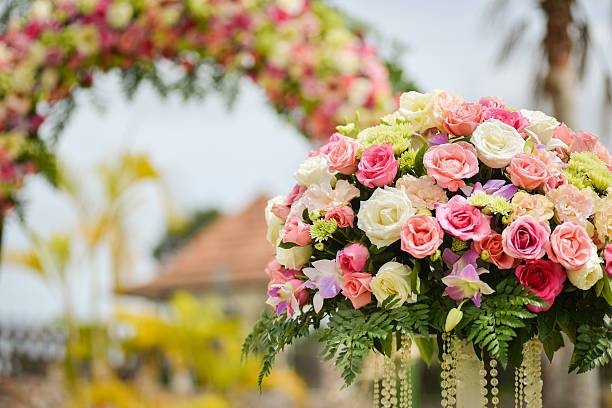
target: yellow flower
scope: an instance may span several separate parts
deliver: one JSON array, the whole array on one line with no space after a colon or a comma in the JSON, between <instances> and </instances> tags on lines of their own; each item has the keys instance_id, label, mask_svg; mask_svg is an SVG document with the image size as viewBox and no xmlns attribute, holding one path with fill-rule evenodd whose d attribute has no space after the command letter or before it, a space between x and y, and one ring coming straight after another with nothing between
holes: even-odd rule
<instances>
[{"instance_id":1,"label":"yellow flower","mask_svg":"<svg viewBox=\"0 0 612 408\"><path fill-rule=\"evenodd\" d=\"M603 242L608 240L612 240L612 196L610 193L606 196L596 200L595 207L595 212L594 223L599 240Z\"/></svg>"}]
</instances>

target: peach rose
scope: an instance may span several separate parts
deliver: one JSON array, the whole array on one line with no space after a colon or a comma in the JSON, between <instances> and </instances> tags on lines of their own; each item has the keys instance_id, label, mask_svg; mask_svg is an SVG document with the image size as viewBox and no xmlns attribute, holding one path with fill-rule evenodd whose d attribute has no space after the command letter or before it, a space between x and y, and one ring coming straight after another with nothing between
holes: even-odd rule
<instances>
[{"instance_id":1,"label":"peach rose","mask_svg":"<svg viewBox=\"0 0 612 408\"><path fill-rule=\"evenodd\" d=\"M336 171L342 174L349 175L355 172L357 168L357 154L359 147L359 143L355 140L336 133L330 137L330 142L320 148L320 152L327 156L331 172L332 171Z\"/></svg>"},{"instance_id":2,"label":"peach rose","mask_svg":"<svg viewBox=\"0 0 612 408\"><path fill-rule=\"evenodd\" d=\"M518 187L527 190L533 190L544 184L549 175L549 174L546 164L534 156L526 154L517 154L511 161L506 170L512 183Z\"/></svg>"},{"instance_id":3,"label":"peach rose","mask_svg":"<svg viewBox=\"0 0 612 408\"><path fill-rule=\"evenodd\" d=\"M365 269L369 256L369 251L365 245L358 243L353 243L337 252L336 259L338 266L343 274L355 273L356 272L361 272Z\"/></svg>"},{"instance_id":4,"label":"peach rose","mask_svg":"<svg viewBox=\"0 0 612 408\"><path fill-rule=\"evenodd\" d=\"M285 224L282 231L283 235L282 241L286 243L294 243L299 246L303 246L307 245L311 243L310 229L310 225L305 223L298 217L290 217Z\"/></svg>"},{"instance_id":5,"label":"peach rose","mask_svg":"<svg viewBox=\"0 0 612 408\"><path fill-rule=\"evenodd\" d=\"M575 270L580 268L586 264L596 250L585 228L574 221L569 221L557 226L550 237L550 244L547 250L548 255L551 260L559 263L568 270Z\"/></svg>"},{"instance_id":6,"label":"peach rose","mask_svg":"<svg viewBox=\"0 0 612 408\"><path fill-rule=\"evenodd\" d=\"M480 253L486 250L489 256L489 261L500 269L511 269L517 264L517 260L504 252L502 241L502 235L496 232L493 232L480 241L473 241L473 249Z\"/></svg>"},{"instance_id":7,"label":"peach rose","mask_svg":"<svg viewBox=\"0 0 612 408\"><path fill-rule=\"evenodd\" d=\"M468 103L464 103L446 112L446 117L444 121L444 129L451 134L458 136L467 136L471 135L476 127L483 121L484 108L481 104Z\"/></svg>"},{"instance_id":8,"label":"peach rose","mask_svg":"<svg viewBox=\"0 0 612 408\"><path fill-rule=\"evenodd\" d=\"M446 112L451 110L462 104L465 101L459 96L449 94L445 91L435 91L432 97L432 105L433 115L439 127L442 127L446 116Z\"/></svg>"},{"instance_id":9,"label":"peach rose","mask_svg":"<svg viewBox=\"0 0 612 408\"><path fill-rule=\"evenodd\" d=\"M552 171L543 186L544 192L547 193L564 185L569 184L565 175L562 171Z\"/></svg>"},{"instance_id":10,"label":"peach rose","mask_svg":"<svg viewBox=\"0 0 612 408\"><path fill-rule=\"evenodd\" d=\"M358 309L370 303L371 301L372 293L371 282L373 277L368 273L361 273L357 272L355 273L349 273L344 275L344 281L342 294L350 300L354 308Z\"/></svg>"},{"instance_id":11,"label":"peach rose","mask_svg":"<svg viewBox=\"0 0 612 408\"><path fill-rule=\"evenodd\" d=\"M470 144L466 142L459 142L457 143L449 143L431 147L424 155L423 162L429 176L435 179L438 185L453 192L466 185L464 180L477 174L479 170L478 161L475 148Z\"/></svg>"},{"instance_id":12,"label":"peach rose","mask_svg":"<svg viewBox=\"0 0 612 408\"><path fill-rule=\"evenodd\" d=\"M347 206L342 206L340 207L335 207L331 209L325 214L324 218L328 221L333 219L339 227L343 228L346 227L353 227L354 221L354 212L351 207Z\"/></svg>"},{"instance_id":13,"label":"peach rose","mask_svg":"<svg viewBox=\"0 0 612 408\"><path fill-rule=\"evenodd\" d=\"M422 259L436 252L443 240L444 234L436 218L425 215L417 215L410 218L402 229L400 237L401 241L401 249L418 259Z\"/></svg>"}]
</instances>

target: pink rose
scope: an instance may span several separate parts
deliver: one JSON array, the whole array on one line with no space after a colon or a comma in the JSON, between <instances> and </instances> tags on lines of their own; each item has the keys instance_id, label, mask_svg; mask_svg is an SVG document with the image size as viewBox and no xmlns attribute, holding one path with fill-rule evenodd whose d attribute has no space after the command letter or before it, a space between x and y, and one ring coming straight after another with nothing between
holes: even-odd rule
<instances>
[{"instance_id":1,"label":"pink rose","mask_svg":"<svg viewBox=\"0 0 612 408\"><path fill-rule=\"evenodd\" d=\"M330 142L320 148L320 152L326 155L330 164L330 170L335 172L336 171L342 174L349 175L354 173L357 168L357 160L356 158L359 147L359 143L355 140L341 135L335 132L330 138Z\"/></svg>"},{"instance_id":2,"label":"pink rose","mask_svg":"<svg viewBox=\"0 0 612 408\"><path fill-rule=\"evenodd\" d=\"M547 193L560 187L569 184L565 175L562 171L554 171L549 174L549 176L544 183L543 188L544 192Z\"/></svg>"},{"instance_id":3,"label":"pink rose","mask_svg":"<svg viewBox=\"0 0 612 408\"><path fill-rule=\"evenodd\" d=\"M491 119L495 119L515 128L519 133L528 125L528 121L519 111L515 111L511 112L505 109L501 108L488 108L484 113L484 121Z\"/></svg>"},{"instance_id":4,"label":"pink rose","mask_svg":"<svg viewBox=\"0 0 612 408\"><path fill-rule=\"evenodd\" d=\"M517 261L517 260L504 252L501 233L492 232L480 241L474 241L473 247L478 253L482 253L483 251L487 251L489 255L489 261L500 269L508 269L513 268Z\"/></svg>"},{"instance_id":5,"label":"pink rose","mask_svg":"<svg viewBox=\"0 0 612 408\"><path fill-rule=\"evenodd\" d=\"M354 217L354 212L351 207L347 206L341 206L339 207L335 207L329 210L325 215L324 220L328 221L333 219L339 227L353 227Z\"/></svg>"},{"instance_id":6,"label":"pink rose","mask_svg":"<svg viewBox=\"0 0 612 408\"><path fill-rule=\"evenodd\" d=\"M358 243L354 243L339 251L336 256L336 260L343 274L359 272L363 271L366 265L369 255L368 249L362 244Z\"/></svg>"},{"instance_id":7,"label":"pink rose","mask_svg":"<svg viewBox=\"0 0 612 408\"><path fill-rule=\"evenodd\" d=\"M271 208L271 211L273 214L284 222L285 222L291 210L291 207L284 204L274 203Z\"/></svg>"},{"instance_id":8,"label":"pink rose","mask_svg":"<svg viewBox=\"0 0 612 408\"><path fill-rule=\"evenodd\" d=\"M491 233L490 222L490 217L485 215L477 208L469 204L466 198L462 196L456 195L451 198L447 203L436 206L436 217L442 229L457 238L466 241L471 239L476 241L481 240Z\"/></svg>"},{"instance_id":9,"label":"pink rose","mask_svg":"<svg viewBox=\"0 0 612 408\"><path fill-rule=\"evenodd\" d=\"M290 207L294 204L293 203L300 199L303 195L307 188L307 187L296 183L290 192L287 196L284 203L286 206Z\"/></svg>"},{"instance_id":10,"label":"pink rose","mask_svg":"<svg viewBox=\"0 0 612 408\"><path fill-rule=\"evenodd\" d=\"M483 121L484 108L481 104L464 103L445 112L447 113L444 121L444 127L446 131L457 136L466 136L471 135L475 128Z\"/></svg>"},{"instance_id":11,"label":"pink rose","mask_svg":"<svg viewBox=\"0 0 612 408\"><path fill-rule=\"evenodd\" d=\"M553 130L553 137L560 140L568 146L568 150L571 151L573 150L571 148L576 140L577 136L575 132L570 128L564 124L562 124Z\"/></svg>"},{"instance_id":12,"label":"pink rose","mask_svg":"<svg viewBox=\"0 0 612 408\"><path fill-rule=\"evenodd\" d=\"M401 239L401 249L418 259L422 259L436 252L443 240L444 234L436 218L425 215L417 215L408 219L406 225L402 228L400 237Z\"/></svg>"},{"instance_id":13,"label":"pink rose","mask_svg":"<svg viewBox=\"0 0 612 408\"><path fill-rule=\"evenodd\" d=\"M574 221L569 221L557 226L550 237L550 244L547 250L548 256L550 259L560 264L568 270L575 270L580 268L587 263L596 249L585 228Z\"/></svg>"},{"instance_id":14,"label":"pink rose","mask_svg":"<svg viewBox=\"0 0 612 408\"><path fill-rule=\"evenodd\" d=\"M538 221L536 218L526 215L518 218L511 223L502 233L502 242L505 252L510 256L520 259L537 259L543 257L546 252L546 248L549 242L550 230L548 223Z\"/></svg>"},{"instance_id":15,"label":"pink rose","mask_svg":"<svg viewBox=\"0 0 612 408\"><path fill-rule=\"evenodd\" d=\"M608 244L605 248L604 250L605 268L606 271L609 277L612 277L612 244Z\"/></svg>"},{"instance_id":16,"label":"pink rose","mask_svg":"<svg viewBox=\"0 0 612 408\"><path fill-rule=\"evenodd\" d=\"M586 132L578 132L574 141L571 147L571 152L595 152L597 146L599 142L598 137L592 133Z\"/></svg>"},{"instance_id":17,"label":"pink rose","mask_svg":"<svg viewBox=\"0 0 612 408\"><path fill-rule=\"evenodd\" d=\"M375 145L367 149L363 152L361 160L358 165L356 176L360 183L365 186L370 188L377 187L381 187L390 184L394 179L398 170L399 164L394 155L393 147L389 144L383 144L381 145Z\"/></svg>"},{"instance_id":18,"label":"pink rose","mask_svg":"<svg viewBox=\"0 0 612 408\"><path fill-rule=\"evenodd\" d=\"M370 284L373 276L368 273L360 273L356 272L354 273L349 273L344 275L344 281L342 294L350 300L354 308L358 309L370 303L371 301L372 290Z\"/></svg>"},{"instance_id":19,"label":"pink rose","mask_svg":"<svg viewBox=\"0 0 612 408\"><path fill-rule=\"evenodd\" d=\"M300 272L299 270L291 269L287 269L278 263L275 257L266 265L265 271L269 277L269 289L272 284L286 283L289 280L294 278L296 274Z\"/></svg>"},{"instance_id":20,"label":"pink rose","mask_svg":"<svg viewBox=\"0 0 612 408\"><path fill-rule=\"evenodd\" d=\"M477 156L474 146L465 142L443 144L431 147L424 155L423 162L429 176L435 179L438 185L449 190L454 192L466 185L464 180L477 174L479 169Z\"/></svg>"},{"instance_id":21,"label":"pink rose","mask_svg":"<svg viewBox=\"0 0 612 408\"><path fill-rule=\"evenodd\" d=\"M534 312L540 312L548 310L553 304L556 297L562 292L564 283L566 279L566 274L561 265L551 261L539 259L540 260L529 260L524 264L518 266L515 271L515 275L520 282L527 287L537 296L547 303L547 307L540 307L528 305L528 309Z\"/></svg>"},{"instance_id":22,"label":"pink rose","mask_svg":"<svg viewBox=\"0 0 612 408\"><path fill-rule=\"evenodd\" d=\"M527 190L533 190L544 184L549 176L549 173L546 164L534 156L526 154L517 154L511 161L506 170L513 184L520 188Z\"/></svg>"},{"instance_id":23,"label":"pink rose","mask_svg":"<svg viewBox=\"0 0 612 408\"><path fill-rule=\"evenodd\" d=\"M307 245L311 243L310 225L305 223L298 217L295 216L288 219L285 224L283 228L283 242L288 243L295 243L296 245L303 246Z\"/></svg>"},{"instance_id":24,"label":"pink rose","mask_svg":"<svg viewBox=\"0 0 612 408\"><path fill-rule=\"evenodd\" d=\"M506 109L505 103L500 99L496 97L483 97L479 100L479 104L482 105L487 108L492 109Z\"/></svg>"}]
</instances>

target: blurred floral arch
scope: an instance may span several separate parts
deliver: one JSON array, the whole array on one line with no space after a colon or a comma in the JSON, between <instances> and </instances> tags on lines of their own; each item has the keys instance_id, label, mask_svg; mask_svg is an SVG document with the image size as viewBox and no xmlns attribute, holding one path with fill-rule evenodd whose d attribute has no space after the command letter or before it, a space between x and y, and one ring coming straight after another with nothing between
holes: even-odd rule
<instances>
[{"instance_id":1,"label":"blurred floral arch","mask_svg":"<svg viewBox=\"0 0 612 408\"><path fill-rule=\"evenodd\" d=\"M57 0L12 1L5 7L0 47L0 212L3 217L19 204L17 196L26 174L41 173L54 183L56 176L52 141L40 139L40 129L43 124L55 135L59 134L75 105L74 91L91 87L97 74L118 70L126 96L131 97L142 82L149 82L163 96L176 92L186 98L201 97L212 88L233 98L240 78L246 76L263 89L272 107L308 138L318 141L327 138L336 125L357 110L362 123L368 124L393 104L394 89L406 90L413 87L395 66L380 59L376 50L364 40L359 27L319 0Z\"/></svg>"}]
</instances>

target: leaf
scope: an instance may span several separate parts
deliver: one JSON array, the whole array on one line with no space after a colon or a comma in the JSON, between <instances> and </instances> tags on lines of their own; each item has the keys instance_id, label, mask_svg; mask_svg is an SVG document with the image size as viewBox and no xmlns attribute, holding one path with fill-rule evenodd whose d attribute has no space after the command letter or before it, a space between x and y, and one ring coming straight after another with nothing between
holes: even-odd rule
<instances>
[{"instance_id":1,"label":"leaf","mask_svg":"<svg viewBox=\"0 0 612 408\"><path fill-rule=\"evenodd\" d=\"M426 337L420 336L414 337L414 342L419 349L420 355L424 362L429 366L430 366L433 360L434 352L437 348L436 345L436 341L435 337L431 336Z\"/></svg>"},{"instance_id":2,"label":"leaf","mask_svg":"<svg viewBox=\"0 0 612 408\"><path fill-rule=\"evenodd\" d=\"M552 362L553 356L555 352L564 346L563 338L560 332L556 331L552 331L543 341L543 345L545 353L550 361Z\"/></svg>"},{"instance_id":3,"label":"leaf","mask_svg":"<svg viewBox=\"0 0 612 408\"><path fill-rule=\"evenodd\" d=\"M591 370L594 368L603 366L609 363L612 359L612 333L610 319L605 317L603 327L596 327L585 324L578 327L577 334L576 343L569 367L569 372L575 371L578 373L583 373Z\"/></svg>"},{"instance_id":4,"label":"leaf","mask_svg":"<svg viewBox=\"0 0 612 408\"><path fill-rule=\"evenodd\" d=\"M546 339L553 330L555 326L557 317L556 310L554 309L549 310L549 311L538 314L538 333L539 337L543 342L545 338Z\"/></svg>"}]
</instances>

